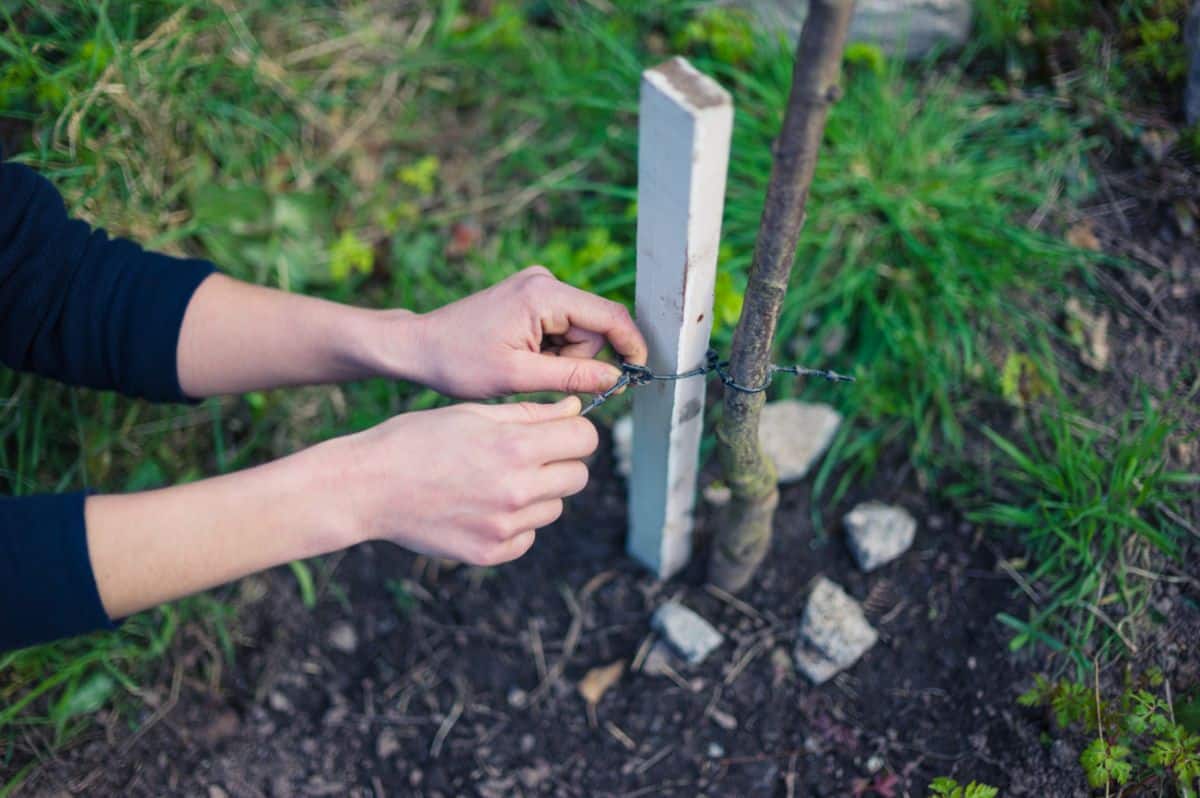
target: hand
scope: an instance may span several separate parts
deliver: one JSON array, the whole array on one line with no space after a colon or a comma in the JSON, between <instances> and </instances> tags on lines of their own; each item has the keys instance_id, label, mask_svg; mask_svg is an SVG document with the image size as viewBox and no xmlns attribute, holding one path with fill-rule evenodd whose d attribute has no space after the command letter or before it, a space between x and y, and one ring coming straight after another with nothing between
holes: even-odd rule
<instances>
[{"instance_id":1,"label":"hand","mask_svg":"<svg viewBox=\"0 0 1200 798\"><path fill-rule=\"evenodd\" d=\"M419 343L415 379L443 393L461 398L485 398L532 391L560 391L572 393L599 393L611 387L621 375L617 367L594 359L608 342L625 361L644 365L647 354L647 345L624 306L561 283L544 267L532 266L483 291L414 319Z\"/></svg>"},{"instance_id":2,"label":"hand","mask_svg":"<svg viewBox=\"0 0 1200 798\"><path fill-rule=\"evenodd\" d=\"M329 443L341 446L337 462L325 462L326 470L339 474L339 491L344 484L345 513L355 521L359 539L387 540L421 553L481 565L495 565L522 556L534 542L536 530L555 521L563 510L563 498L581 491L588 481L588 468L581 460L595 450L599 438L591 423L579 416L580 401L574 396L554 404L462 405L401 415L364 432Z\"/></svg>"}]
</instances>

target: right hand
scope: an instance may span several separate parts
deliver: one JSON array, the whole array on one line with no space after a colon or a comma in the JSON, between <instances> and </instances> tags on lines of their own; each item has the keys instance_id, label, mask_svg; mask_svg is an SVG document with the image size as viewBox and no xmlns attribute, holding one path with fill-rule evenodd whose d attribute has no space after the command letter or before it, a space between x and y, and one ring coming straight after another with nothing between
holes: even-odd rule
<instances>
[{"instance_id":1,"label":"right hand","mask_svg":"<svg viewBox=\"0 0 1200 798\"><path fill-rule=\"evenodd\" d=\"M478 565L495 565L518 558L532 546L537 529L555 521L562 514L563 498L581 491L589 478L584 460L599 445L595 427L580 415L580 401L573 396L553 404L524 403L495 405L465 404L400 415L375 427L342 440L349 445L342 448L346 510L357 526L357 539L390 541L416 552Z\"/></svg>"}]
</instances>

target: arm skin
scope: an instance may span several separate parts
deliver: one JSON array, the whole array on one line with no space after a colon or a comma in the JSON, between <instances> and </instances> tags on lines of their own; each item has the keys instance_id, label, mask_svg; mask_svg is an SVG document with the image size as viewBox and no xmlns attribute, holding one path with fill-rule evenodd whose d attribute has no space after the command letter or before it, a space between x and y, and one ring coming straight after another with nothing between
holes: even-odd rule
<instances>
[{"instance_id":1,"label":"arm skin","mask_svg":"<svg viewBox=\"0 0 1200 798\"><path fill-rule=\"evenodd\" d=\"M588 479L585 459L598 445L594 427L579 415L580 401L573 397L554 404L461 405L398 416L364 432L328 441L272 463L191 484L134 494L89 496L84 507L89 554L104 610L115 619L288 561L327 553L368 540L387 540L419 552L490 566L519 557L532 545L537 530L561 515L563 498L582 490ZM378 375L420 381L454 397L482 398L522 391L601 391L617 380L618 370L593 358L608 341L629 361L645 362L645 343L623 307L561 284L542 268L534 266L478 294L428 314L364 310L244 284L220 275L209 277L196 292L186 312L178 344L179 382L186 394L197 397L290 385L338 381Z\"/></svg>"}]
</instances>

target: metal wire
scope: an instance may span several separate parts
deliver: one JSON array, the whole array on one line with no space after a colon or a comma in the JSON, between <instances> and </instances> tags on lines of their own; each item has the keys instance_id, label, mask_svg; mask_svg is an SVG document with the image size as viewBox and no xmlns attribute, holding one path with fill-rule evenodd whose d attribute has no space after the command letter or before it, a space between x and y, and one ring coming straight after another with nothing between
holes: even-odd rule
<instances>
[{"instance_id":1,"label":"metal wire","mask_svg":"<svg viewBox=\"0 0 1200 798\"><path fill-rule=\"evenodd\" d=\"M767 378L761 385L748 386L737 383L729 372L729 362L720 360L716 352L710 349L707 353L705 364L684 372L673 374L655 374L648 367L624 362L620 364L622 374L614 385L598 395L580 412L585 415L607 401L624 387L636 387L655 381L671 381L696 377L704 377L715 372L724 385L733 390L745 393L759 393L764 391L773 383L776 374L784 373L805 377L817 377L836 382L855 382L854 378L831 370L813 369L796 365L788 366L769 364Z\"/></svg>"}]
</instances>

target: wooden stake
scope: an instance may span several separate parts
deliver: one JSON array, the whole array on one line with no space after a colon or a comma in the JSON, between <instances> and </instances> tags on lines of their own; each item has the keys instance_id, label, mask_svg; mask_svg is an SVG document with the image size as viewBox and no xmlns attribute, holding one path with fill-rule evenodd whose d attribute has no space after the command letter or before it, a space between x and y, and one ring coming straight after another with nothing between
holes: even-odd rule
<instances>
[{"instance_id":1,"label":"wooden stake","mask_svg":"<svg viewBox=\"0 0 1200 798\"><path fill-rule=\"evenodd\" d=\"M640 91L636 317L649 346L649 366L655 373L675 373L703 365L711 331L713 297L733 114L730 94L679 57L644 72ZM629 510L629 553L663 579L682 569L690 557L700 440L704 412L705 380L699 378L650 384L634 392L634 428Z\"/></svg>"}]
</instances>

